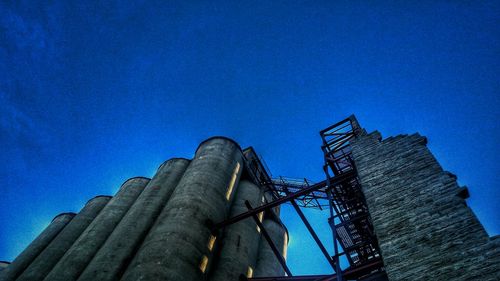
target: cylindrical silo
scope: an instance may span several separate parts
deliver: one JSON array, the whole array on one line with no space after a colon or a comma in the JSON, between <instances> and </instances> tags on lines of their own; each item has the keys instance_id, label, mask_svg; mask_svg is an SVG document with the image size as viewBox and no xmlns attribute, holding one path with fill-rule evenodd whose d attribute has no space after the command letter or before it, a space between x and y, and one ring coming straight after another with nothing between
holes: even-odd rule
<instances>
[{"instance_id":1,"label":"cylindrical silo","mask_svg":"<svg viewBox=\"0 0 500 281\"><path fill-rule=\"evenodd\" d=\"M187 167L190 161L186 159L174 158L162 164L155 175L120 222L89 264L85 269L78 280L110 280L117 279L124 268L131 259L150 228L170 197Z\"/></svg>"},{"instance_id":2,"label":"cylindrical silo","mask_svg":"<svg viewBox=\"0 0 500 281\"><path fill-rule=\"evenodd\" d=\"M239 276L243 274L248 277L252 277L252 273L256 266L260 232L255 222L251 217L230 225L224 229L224 234L221 241L222 244L220 253L215 266L211 271L211 276L208 280L215 281L239 280ZM256 207L262 205L262 193L260 188L256 185L250 182L241 180L239 184L230 212L229 218L248 211L244 201L248 200L252 206Z\"/></svg>"},{"instance_id":3,"label":"cylindrical silo","mask_svg":"<svg viewBox=\"0 0 500 281\"><path fill-rule=\"evenodd\" d=\"M27 268L30 264L49 244L71 220L75 215L74 213L63 213L56 216L52 221L48 227L20 254L16 258L8 267L0 273L0 280L5 281L9 280L13 280Z\"/></svg>"},{"instance_id":4,"label":"cylindrical silo","mask_svg":"<svg viewBox=\"0 0 500 281\"><path fill-rule=\"evenodd\" d=\"M243 168L243 160L241 150L235 142L222 136L205 140L199 147L194 157L177 186L170 199L124 274L122 280L166 280L179 281L201 280L211 264L211 254L216 238L211 234L210 222L219 222L226 219L233 195Z\"/></svg>"},{"instance_id":5,"label":"cylindrical silo","mask_svg":"<svg viewBox=\"0 0 500 281\"><path fill-rule=\"evenodd\" d=\"M24 281L30 281L41 280L45 277L64 254L98 214L101 211L111 198L111 196L97 196L90 200L79 213L75 216L73 218L53 240L36 258L20 276L15 280Z\"/></svg>"},{"instance_id":6,"label":"cylindrical silo","mask_svg":"<svg viewBox=\"0 0 500 281\"><path fill-rule=\"evenodd\" d=\"M273 196L272 192L270 190L266 190L265 192L264 190L264 194L265 202L267 203L274 202L272 201L276 200ZM281 205L278 205L270 209L274 214L275 216L279 218L280 216L280 211Z\"/></svg>"},{"instance_id":7,"label":"cylindrical silo","mask_svg":"<svg viewBox=\"0 0 500 281\"><path fill-rule=\"evenodd\" d=\"M54 281L59 280L63 281L76 280L88 264L116 226L142 191L149 181L149 178L139 177L134 177L124 182L117 193L106 205L92 222L78 238L45 278L45 280L49 280Z\"/></svg>"},{"instance_id":8,"label":"cylindrical silo","mask_svg":"<svg viewBox=\"0 0 500 281\"><path fill-rule=\"evenodd\" d=\"M254 277L284 276L285 272L266 239L261 237L259 245L259 250L257 264L254 273ZM263 220L263 225L277 248L278 248L283 257L286 258L286 254L288 242L288 233L286 229L275 216L271 216Z\"/></svg>"}]
</instances>

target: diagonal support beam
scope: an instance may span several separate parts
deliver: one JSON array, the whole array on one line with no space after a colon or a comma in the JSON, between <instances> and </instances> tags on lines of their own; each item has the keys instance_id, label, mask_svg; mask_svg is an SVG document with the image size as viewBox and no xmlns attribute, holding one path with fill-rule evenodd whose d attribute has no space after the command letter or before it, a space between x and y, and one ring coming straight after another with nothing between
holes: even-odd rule
<instances>
[{"instance_id":1,"label":"diagonal support beam","mask_svg":"<svg viewBox=\"0 0 500 281\"><path fill-rule=\"evenodd\" d=\"M256 214L254 214L253 217L254 220L260 229L264 237L268 243L276 257L287 274L289 277L293 276L291 272L286 264L286 262L274 243L271 238L267 231L264 227L263 225ZM246 207L250 210L252 210L253 209L249 201L247 199L245 202Z\"/></svg>"},{"instance_id":2,"label":"diagonal support beam","mask_svg":"<svg viewBox=\"0 0 500 281\"><path fill-rule=\"evenodd\" d=\"M326 275L315 275L287 277L288 276L276 277L261 277L245 278L242 280L249 281L335 281L338 275L335 274L330 274ZM383 266L382 260L376 260L370 263L359 267L346 269L343 273L343 276L347 279L357 279L367 274L371 274L373 271L378 270Z\"/></svg>"},{"instance_id":3,"label":"diagonal support beam","mask_svg":"<svg viewBox=\"0 0 500 281\"><path fill-rule=\"evenodd\" d=\"M309 187L302 190L280 198L261 206L244 213L240 214L221 222L217 223L213 225L213 229L218 229L237 222L250 217L261 212L277 206L312 192L318 190L327 186L326 181L325 181L312 185ZM350 178L356 175L355 171L352 170L336 176L330 179L330 185L333 186L338 184L345 180Z\"/></svg>"},{"instance_id":4,"label":"diagonal support beam","mask_svg":"<svg viewBox=\"0 0 500 281\"><path fill-rule=\"evenodd\" d=\"M337 269L334 262L326 249L322 243L314 230L310 224L300 208L295 201L296 200L292 200L291 203L294 208L301 219L310 233L313 238L323 254L334 271L337 272Z\"/></svg>"}]
</instances>

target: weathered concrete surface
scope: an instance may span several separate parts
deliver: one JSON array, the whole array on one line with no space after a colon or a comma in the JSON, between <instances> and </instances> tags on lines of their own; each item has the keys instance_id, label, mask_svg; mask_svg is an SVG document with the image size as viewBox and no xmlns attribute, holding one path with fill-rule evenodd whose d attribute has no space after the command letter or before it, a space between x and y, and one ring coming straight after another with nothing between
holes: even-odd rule
<instances>
[{"instance_id":1,"label":"weathered concrete surface","mask_svg":"<svg viewBox=\"0 0 500 281\"><path fill-rule=\"evenodd\" d=\"M246 211L245 199L255 206L272 201L271 195L264 196L261 188L248 181L239 179L251 176L245 166L241 150L236 142L223 137L214 137L200 144L193 160L175 158L165 162L146 186L147 179L135 179L125 183L114 198L101 196L89 201L79 214L43 247L42 251L27 261L19 280L44 280L48 281L75 280L83 281L106 280L237 280L242 275L257 271L259 267L257 263L259 247L264 248L260 259L264 264L260 269L267 275L284 275L283 270L267 244L263 245L260 239L261 234L252 218L236 223L217 233L211 231L211 224L227 219L230 213L236 215ZM264 222L279 248L284 249L284 228L278 221L279 207L267 213ZM270 263L263 262L268 256ZM16 280L12 278L1 281Z\"/></svg>"},{"instance_id":2,"label":"weathered concrete surface","mask_svg":"<svg viewBox=\"0 0 500 281\"><path fill-rule=\"evenodd\" d=\"M254 277L284 276L285 272L264 236L261 236L259 246L257 264L254 273ZM275 246L280 250L281 255L286 259L286 250L288 242L288 238L287 231L281 223L278 223L276 217L272 217L264 219L263 224Z\"/></svg>"},{"instance_id":3,"label":"weathered concrete surface","mask_svg":"<svg viewBox=\"0 0 500 281\"><path fill-rule=\"evenodd\" d=\"M274 198L271 191L267 190L265 190L264 193L265 203L270 203L277 199L275 198ZM274 215L275 216L278 218L280 217L281 204L270 209Z\"/></svg>"},{"instance_id":4,"label":"weathered concrete surface","mask_svg":"<svg viewBox=\"0 0 500 281\"><path fill-rule=\"evenodd\" d=\"M112 197L109 196L99 196L89 200L84 207L59 233L50 243L35 259L19 277L17 280L28 281L42 280L50 271L53 267L71 246L75 241L104 207Z\"/></svg>"},{"instance_id":5,"label":"weathered concrete surface","mask_svg":"<svg viewBox=\"0 0 500 281\"><path fill-rule=\"evenodd\" d=\"M112 280L119 277L127 264L132 258L136 251L173 192L184 172L189 164L190 160L179 158L174 158L162 164L155 175L117 226L104 244L82 274L78 280Z\"/></svg>"},{"instance_id":6,"label":"weathered concrete surface","mask_svg":"<svg viewBox=\"0 0 500 281\"><path fill-rule=\"evenodd\" d=\"M235 189L230 195L229 200L226 199L226 194L229 187L236 189L243 166L243 158L241 150L235 142L226 138L217 137L209 139L200 145L194 157L168 202L123 276L122 280L169 280L176 281L181 280L188 281L202 280L204 274L201 269L202 260L207 261L205 273L209 271L211 253L207 246L211 235L209 221L218 222L226 219Z\"/></svg>"},{"instance_id":7,"label":"weathered concrete surface","mask_svg":"<svg viewBox=\"0 0 500 281\"><path fill-rule=\"evenodd\" d=\"M143 177L135 177L124 182L117 193L106 205L92 222L78 238L45 278L44 280L51 281L57 281L55 280L66 281L75 280L85 268L122 218L150 180Z\"/></svg>"},{"instance_id":8,"label":"weathered concrete surface","mask_svg":"<svg viewBox=\"0 0 500 281\"><path fill-rule=\"evenodd\" d=\"M382 141L379 132L361 136L352 142L353 155L379 244L389 280L500 280L500 238L489 238L481 225L470 209L466 206L465 201L457 195L461 190L456 182L456 177L442 169L425 145L426 139L417 134L392 137Z\"/></svg>"},{"instance_id":9,"label":"weathered concrete surface","mask_svg":"<svg viewBox=\"0 0 500 281\"><path fill-rule=\"evenodd\" d=\"M71 220L75 215L74 213L62 213L54 218L49 226L20 254L16 258L7 268L0 273L0 280L5 281L9 280L13 280L26 269L29 265L49 244L60 232Z\"/></svg>"},{"instance_id":10,"label":"weathered concrete surface","mask_svg":"<svg viewBox=\"0 0 500 281\"><path fill-rule=\"evenodd\" d=\"M239 222L226 227L222 236L217 239L222 239L222 242L220 254L212 270L213 273L209 280L214 281L239 280L240 275L247 275L249 266L253 271L256 267L257 256L260 233L257 229L255 221L251 218L248 218ZM251 206L256 207L262 204L263 193L259 186L247 181L242 180L239 184L230 212L230 217L249 211L245 204L246 199L250 202Z\"/></svg>"},{"instance_id":11,"label":"weathered concrete surface","mask_svg":"<svg viewBox=\"0 0 500 281\"><path fill-rule=\"evenodd\" d=\"M0 261L0 271L2 271L6 269L10 264L10 262L2 261Z\"/></svg>"}]
</instances>

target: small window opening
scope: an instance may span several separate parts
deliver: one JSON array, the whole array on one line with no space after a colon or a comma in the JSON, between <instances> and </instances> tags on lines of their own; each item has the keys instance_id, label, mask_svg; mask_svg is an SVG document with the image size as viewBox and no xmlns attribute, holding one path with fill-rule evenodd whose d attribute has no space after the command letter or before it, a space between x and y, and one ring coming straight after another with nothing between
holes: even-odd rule
<instances>
[{"instance_id":1,"label":"small window opening","mask_svg":"<svg viewBox=\"0 0 500 281\"><path fill-rule=\"evenodd\" d=\"M258 218L261 223L262 223L263 219L264 212L260 212L258 215ZM259 233L261 232L260 227L259 228L258 224L256 228Z\"/></svg>"},{"instance_id":2,"label":"small window opening","mask_svg":"<svg viewBox=\"0 0 500 281\"><path fill-rule=\"evenodd\" d=\"M216 236L212 235L210 235L210 236L207 246L210 252L211 251L212 251L214 247L216 240Z\"/></svg>"},{"instance_id":3,"label":"small window opening","mask_svg":"<svg viewBox=\"0 0 500 281\"><path fill-rule=\"evenodd\" d=\"M283 256L286 261L287 256L288 240L288 236L286 232L284 234L283 251Z\"/></svg>"},{"instance_id":4,"label":"small window opening","mask_svg":"<svg viewBox=\"0 0 500 281\"><path fill-rule=\"evenodd\" d=\"M205 273L207 267L208 261L208 257L205 255L204 254L200 263L199 267L203 274L204 273Z\"/></svg>"},{"instance_id":5,"label":"small window opening","mask_svg":"<svg viewBox=\"0 0 500 281\"><path fill-rule=\"evenodd\" d=\"M248 278L252 278L253 276L253 268L250 266L248 266L246 277Z\"/></svg>"},{"instance_id":6,"label":"small window opening","mask_svg":"<svg viewBox=\"0 0 500 281\"><path fill-rule=\"evenodd\" d=\"M239 171L240 167L240 163L238 162L237 162L236 166L233 172L232 177L225 195L227 202L231 197L231 196Z\"/></svg>"}]
</instances>

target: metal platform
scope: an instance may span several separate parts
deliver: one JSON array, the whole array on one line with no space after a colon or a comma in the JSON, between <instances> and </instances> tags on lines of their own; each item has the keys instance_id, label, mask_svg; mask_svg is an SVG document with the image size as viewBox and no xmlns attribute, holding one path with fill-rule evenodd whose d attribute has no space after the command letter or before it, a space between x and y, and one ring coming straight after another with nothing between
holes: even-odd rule
<instances>
[{"instance_id":1,"label":"metal platform","mask_svg":"<svg viewBox=\"0 0 500 281\"><path fill-rule=\"evenodd\" d=\"M324 156L324 166L325 180L317 183L313 183L306 179L294 179L283 177L273 178L266 164L256 153L252 147L245 149L246 167L247 172L254 182L264 187L272 195L273 201L227 220L214 225L214 228L219 228L246 218L254 216L258 213L285 203L291 204L296 211L332 268L336 274L301 276L293 276L277 252L275 254L282 264L288 276L284 277L268 277L250 278L246 280L338 280L386 280L382 259L370 217L358 178L357 171L351 156L350 142L363 132L354 116L351 116L321 131L322 149ZM329 224L332 230L334 256L330 255L303 214L300 208L313 208L330 211ZM345 256L349 264L348 268L340 270L340 256ZM273 248L272 241L268 240Z\"/></svg>"},{"instance_id":2,"label":"metal platform","mask_svg":"<svg viewBox=\"0 0 500 281\"><path fill-rule=\"evenodd\" d=\"M351 268L356 268L365 266L376 261L381 261L380 251L371 220L352 157L350 142L357 136L364 132L353 115L319 132L323 142L322 148L325 162L323 169L325 173L330 199L330 213L331 211L330 223L335 239L340 245L344 252L339 253L335 244L336 260L343 254L348 259ZM333 179L350 172L354 172L352 176L337 184L330 184ZM376 271L383 271L382 265Z\"/></svg>"}]
</instances>

